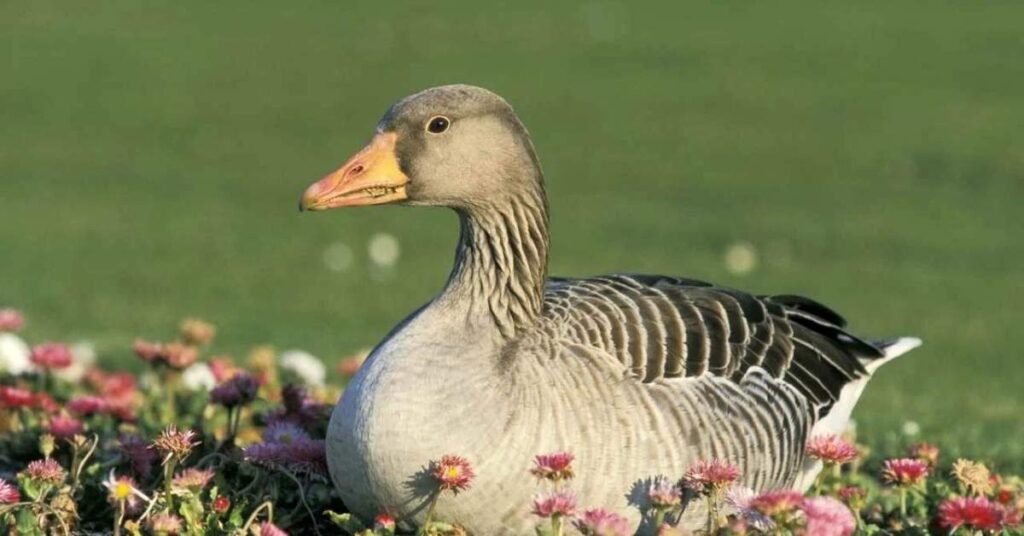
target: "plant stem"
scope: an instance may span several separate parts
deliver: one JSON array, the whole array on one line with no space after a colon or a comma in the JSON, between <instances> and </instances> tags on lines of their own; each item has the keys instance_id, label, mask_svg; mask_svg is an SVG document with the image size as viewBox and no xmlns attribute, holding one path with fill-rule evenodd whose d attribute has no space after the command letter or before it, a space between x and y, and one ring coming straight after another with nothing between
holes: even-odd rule
<instances>
[{"instance_id":1,"label":"plant stem","mask_svg":"<svg viewBox=\"0 0 1024 536\"><path fill-rule=\"evenodd\" d=\"M420 528L417 532L418 535L426 534L426 531L430 524L431 523L435 508L441 493L439 489L433 495L430 503L427 510L423 525Z\"/></svg>"},{"instance_id":2,"label":"plant stem","mask_svg":"<svg viewBox=\"0 0 1024 536\"><path fill-rule=\"evenodd\" d=\"M563 532L563 525L561 516L556 515L551 517L552 533L556 536L562 536Z\"/></svg>"},{"instance_id":3,"label":"plant stem","mask_svg":"<svg viewBox=\"0 0 1024 536\"><path fill-rule=\"evenodd\" d=\"M907 513L907 492L906 487L902 486L900 488L900 510L901 516L905 518Z\"/></svg>"},{"instance_id":4,"label":"plant stem","mask_svg":"<svg viewBox=\"0 0 1024 536\"><path fill-rule=\"evenodd\" d=\"M116 519L113 530L113 536L120 536L121 532L121 528L124 518L126 509L125 508L125 500L119 500L118 515Z\"/></svg>"},{"instance_id":5,"label":"plant stem","mask_svg":"<svg viewBox=\"0 0 1024 536\"><path fill-rule=\"evenodd\" d=\"M717 531L718 527L717 496L717 492L713 492L708 495L707 501L708 505L708 534L713 534Z\"/></svg>"}]
</instances>

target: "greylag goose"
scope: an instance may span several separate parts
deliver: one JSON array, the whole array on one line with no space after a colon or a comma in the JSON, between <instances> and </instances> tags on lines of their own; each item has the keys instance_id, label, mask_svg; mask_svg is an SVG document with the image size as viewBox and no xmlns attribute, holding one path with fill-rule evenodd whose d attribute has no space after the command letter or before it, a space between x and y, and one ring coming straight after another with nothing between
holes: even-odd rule
<instances>
[{"instance_id":1,"label":"greylag goose","mask_svg":"<svg viewBox=\"0 0 1024 536\"><path fill-rule=\"evenodd\" d=\"M742 470L742 483L754 489L807 488L820 468L804 456L808 436L843 430L867 380L880 365L921 343L912 337L873 343L848 333L843 317L815 301L792 295L757 296L691 279L646 275L615 275L578 279L548 277L548 213L542 172L528 132L505 100L488 90L462 84L432 88L397 101L383 116L370 143L337 170L306 189L300 207L307 210L387 204L448 207L455 210L462 225L453 270L442 292L395 327L373 352L346 389L332 415L326 442L331 477L346 506L366 520L386 510L408 528L422 524L431 489L420 480L426 462L450 453L465 456L478 473L471 489L454 497L445 493L436 506L436 518L461 525L472 534L532 534L530 503L538 485L528 471L534 454L571 449L577 456L577 479L572 483L583 505L611 507L641 523L643 505L636 490L659 474L678 479L695 460L725 459ZM694 502L678 523L699 528L707 514Z\"/></svg>"}]
</instances>

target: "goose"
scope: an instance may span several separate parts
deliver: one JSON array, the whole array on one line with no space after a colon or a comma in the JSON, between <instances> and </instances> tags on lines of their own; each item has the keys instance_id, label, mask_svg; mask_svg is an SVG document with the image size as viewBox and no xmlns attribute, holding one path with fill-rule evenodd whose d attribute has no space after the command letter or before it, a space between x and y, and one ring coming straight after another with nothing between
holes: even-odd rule
<instances>
[{"instance_id":1,"label":"goose","mask_svg":"<svg viewBox=\"0 0 1024 536\"><path fill-rule=\"evenodd\" d=\"M617 274L579 279L548 277L549 221L543 174L529 134L509 104L494 92L465 84L431 88L396 101L380 120L369 144L302 194L301 210L393 204L453 208L461 224L454 265L443 291L392 329L347 386L332 415L325 443L331 479L346 507L365 520L387 511L407 530L422 525L433 490L424 473L427 462L454 453L470 460L477 475L470 488L457 496L442 494L433 518L461 525L469 534L533 534L530 503L539 485L528 472L534 455L570 449L575 454L577 478L570 483L581 505L613 508L644 529L644 486L660 475L678 479L695 460L721 459L741 469L741 484L756 490L809 487L821 467L803 452L808 437L843 430L866 383L879 366L921 343L911 336L873 342L847 332L843 317L817 301L793 295L758 296L692 279L654 275ZM688 528L702 527L707 513L695 501L675 523Z\"/></svg>"}]
</instances>

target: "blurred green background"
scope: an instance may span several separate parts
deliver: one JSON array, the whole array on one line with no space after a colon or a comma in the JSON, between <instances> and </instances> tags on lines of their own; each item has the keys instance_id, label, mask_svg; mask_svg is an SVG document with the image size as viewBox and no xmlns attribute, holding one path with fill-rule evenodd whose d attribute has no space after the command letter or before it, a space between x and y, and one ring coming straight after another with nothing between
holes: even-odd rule
<instances>
[{"instance_id":1,"label":"blurred green background","mask_svg":"<svg viewBox=\"0 0 1024 536\"><path fill-rule=\"evenodd\" d=\"M508 97L532 132L547 175L552 214L552 274L579 275L624 271L688 275L763 293L802 292L844 312L860 334L922 336L926 346L882 369L856 413L862 437L883 450L922 437L1007 466L1024 467L1024 418L1022 348L1024 149L1024 40L1020 39L1024 5L1015 2L715 3L706 5L522 2L486 7L476 2L355 3L324 2L298 7L279 2L62 2L16 0L0 3L0 304L21 308L28 317L27 339L94 340L105 364L129 364L133 337L168 338L181 317L197 314L221 327L215 350L240 354L256 342L307 349L330 361L376 342L402 317L440 290L451 264L458 222L447 212L388 207L301 215L295 208L302 190L361 146L390 102L415 90L452 81L484 85ZM397 238L401 256L390 269L373 264L367 245L380 232ZM729 270L724 259L738 248L758 259L751 271Z\"/></svg>"}]
</instances>

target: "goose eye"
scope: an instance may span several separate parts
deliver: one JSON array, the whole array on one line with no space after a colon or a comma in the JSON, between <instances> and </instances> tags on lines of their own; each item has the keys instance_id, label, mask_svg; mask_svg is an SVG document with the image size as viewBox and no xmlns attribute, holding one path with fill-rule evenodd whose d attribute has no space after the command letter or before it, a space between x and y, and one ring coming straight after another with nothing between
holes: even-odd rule
<instances>
[{"instance_id":1,"label":"goose eye","mask_svg":"<svg viewBox=\"0 0 1024 536\"><path fill-rule=\"evenodd\" d=\"M449 128L450 124L449 119L443 116L435 116L429 120L426 126L426 130L432 133L437 134L443 133Z\"/></svg>"}]
</instances>

